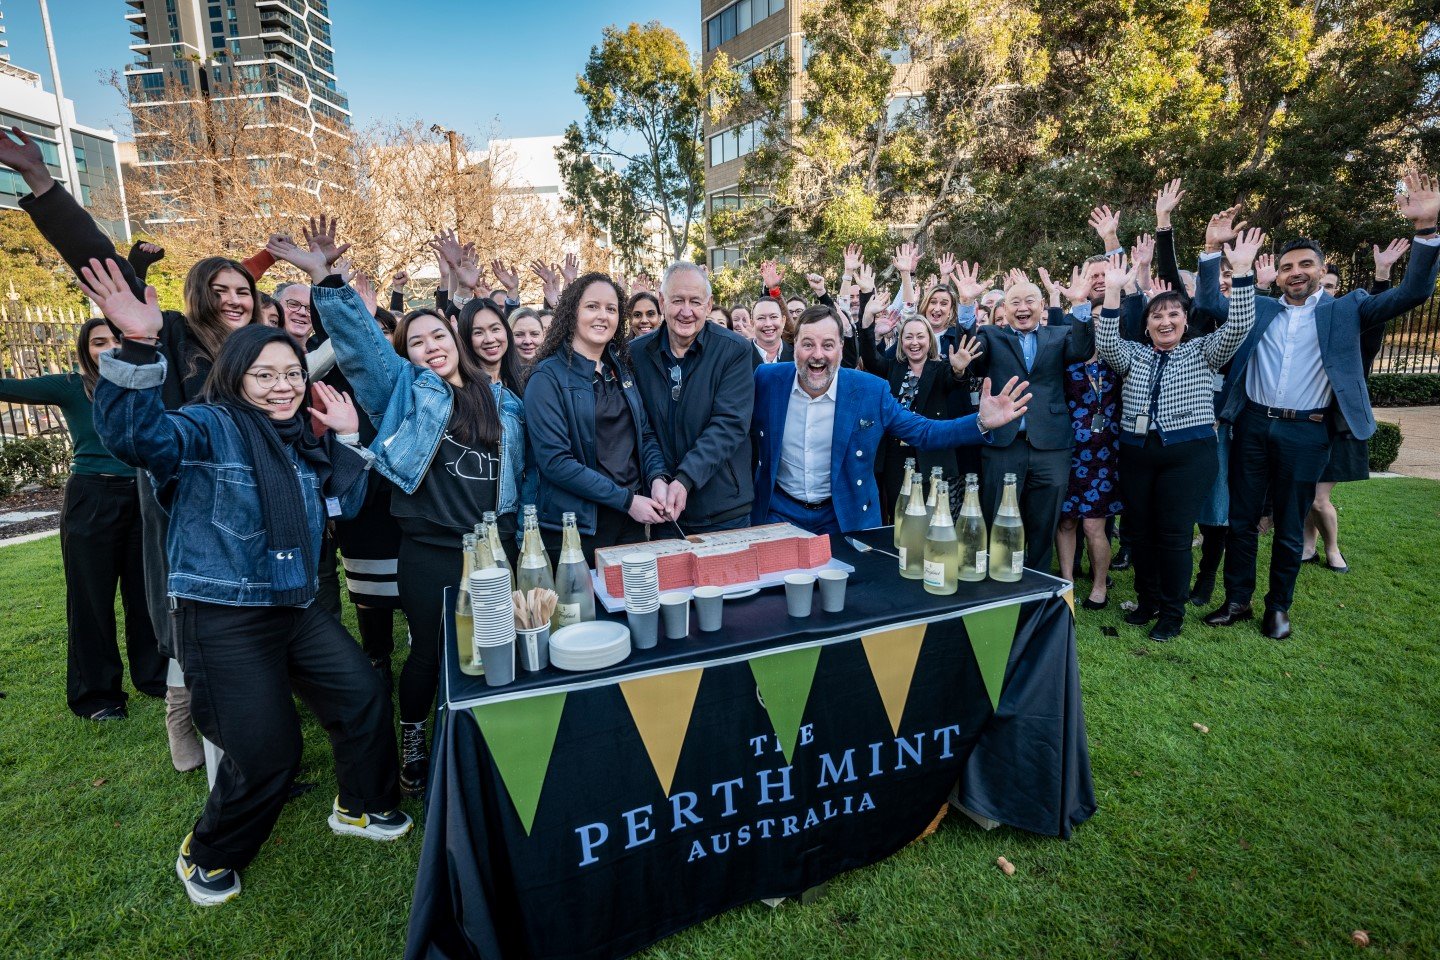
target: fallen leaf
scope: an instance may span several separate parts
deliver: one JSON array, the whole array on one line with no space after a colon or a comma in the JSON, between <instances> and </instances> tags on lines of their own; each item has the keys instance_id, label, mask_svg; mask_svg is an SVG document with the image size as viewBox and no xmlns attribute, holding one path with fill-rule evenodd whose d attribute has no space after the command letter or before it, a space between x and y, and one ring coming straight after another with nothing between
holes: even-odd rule
<instances>
[{"instance_id":1,"label":"fallen leaf","mask_svg":"<svg viewBox=\"0 0 1440 960\"><path fill-rule=\"evenodd\" d=\"M1370 937L1367 931L1363 930L1356 930L1351 932L1351 940L1356 946L1363 947L1368 947L1370 944Z\"/></svg>"},{"instance_id":2,"label":"fallen leaf","mask_svg":"<svg viewBox=\"0 0 1440 960\"><path fill-rule=\"evenodd\" d=\"M1138 777L1142 776L1141 771L1137 770L1132 770L1131 773L1132 777Z\"/></svg>"},{"instance_id":3,"label":"fallen leaf","mask_svg":"<svg viewBox=\"0 0 1440 960\"><path fill-rule=\"evenodd\" d=\"M92 787L96 787L96 788L104 786L107 782L107 779L102 777L103 778L98 778L92 781Z\"/></svg>"},{"instance_id":4,"label":"fallen leaf","mask_svg":"<svg viewBox=\"0 0 1440 960\"><path fill-rule=\"evenodd\" d=\"M1209 734L1209 727L1199 722L1192 723L1193 730L1194 729L1203 734Z\"/></svg>"},{"instance_id":5,"label":"fallen leaf","mask_svg":"<svg viewBox=\"0 0 1440 960\"><path fill-rule=\"evenodd\" d=\"M1252 849L1252 845L1248 841L1241 837L1238 842L1239 847L1243 850L1248 850Z\"/></svg>"},{"instance_id":6,"label":"fallen leaf","mask_svg":"<svg viewBox=\"0 0 1440 960\"><path fill-rule=\"evenodd\" d=\"M1284 677L1288 678L1292 677L1290 672L1284 672Z\"/></svg>"},{"instance_id":7,"label":"fallen leaf","mask_svg":"<svg viewBox=\"0 0 1440 960\"><path fill-rule=\"evenodd\" d=\"M1187 876L1187 881L1192 882L1198 877L1198 868L1192 868Z\"/></svg>"}]
</instances>

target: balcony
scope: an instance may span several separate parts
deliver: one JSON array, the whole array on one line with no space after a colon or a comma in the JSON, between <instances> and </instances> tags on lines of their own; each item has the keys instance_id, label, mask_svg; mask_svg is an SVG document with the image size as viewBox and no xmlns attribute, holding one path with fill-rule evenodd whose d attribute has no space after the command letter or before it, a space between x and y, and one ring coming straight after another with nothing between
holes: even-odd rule
<instances>
[{"instance_id":1,"label":"balcony","mask_svg":"<svg viewBox=\"0 0 1440 960\"><path fill-rule=\"evenodd\" d=\"M143 21L146 17L145 13L142 9L130 10L124 15L124 19L128 21L133 21L138 20Z\"/></svg>"}]
</instances>

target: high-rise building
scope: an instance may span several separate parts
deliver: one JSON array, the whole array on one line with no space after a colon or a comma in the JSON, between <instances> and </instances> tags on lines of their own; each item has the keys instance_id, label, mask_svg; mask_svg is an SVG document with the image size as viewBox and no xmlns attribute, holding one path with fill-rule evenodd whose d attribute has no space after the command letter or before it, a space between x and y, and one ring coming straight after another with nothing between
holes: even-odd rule
<instances>
[{"instance_id":1,"label":"high-rise building","mask_svg":"<svg viewBox=\"0 0 1440 960\"><path fill-rule=\"evenodd\" d=\"M130 45L137 59L124 70L134 112L151 108L173 110L175 102L196 103L214 97L233 97L271 108L266 115L295 135L295 142L284 150L286 158L302 165L305 175L296 182L313 192L324 181L327 162L342 154L352 134L348 100L337 84L327 0L127 0L125 18L136 41ZM166 165L173 163L167 143L146 143L145 124L136 122L138 165L152 168L162 192Z\"/></svg>"}]
</instances>

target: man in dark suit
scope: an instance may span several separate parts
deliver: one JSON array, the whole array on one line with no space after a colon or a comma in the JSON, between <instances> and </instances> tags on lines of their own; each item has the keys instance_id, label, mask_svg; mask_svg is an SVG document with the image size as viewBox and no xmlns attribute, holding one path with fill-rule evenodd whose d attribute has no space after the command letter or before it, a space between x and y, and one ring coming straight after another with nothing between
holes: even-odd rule
<instances>
[{"instance_id":1,"label":"man in dark suit","mask_svg":"<svg viewBox=\"0 0 1440 960\"><path fill-rule=\"evenodd\" d=\"M1226 603L1206 618L1207 625L1226 626L1254 618L1250 603L1255 588L1258 527L1268 488L1273 502L1274 538L1262 634L1278 641L1291 635L1289 612L1302 555L1304 521L1328 458L1332 435L1342 427L1358 439L1368 439L1375 431L1362 358L1362 339L1375 328L1423 303L1434 292L1440 265L1436 223L1440 208L1440 192L1433 177L1413 173L1406 177L1407 192L1400 196L1400 212L1414 224L1415 236L1409 265L1402 283L1376 296L1360 288L1336 299L1321 288L1326 266L1318 243L1304 239L1290 241L1281 251L1277 277L1281 298L1257 297L1255 325L1232 361L1218 407L1221 419L1234 425L1229 467L1230 509L1225 561ZM1228 308L1219 294L1219 248L1244 226L1224 216L1211 220L1201 261L1197 306L1222 317Z\"/></svg>"},{"instance_id":2,"label":"man in dark suit","mask_svg":"<svg viewBox=\"0 0 1440 960\"><path fill-rule=\"evenodd\" d=\"M1062 504L1067 487L1074 436L1064 389L1067 365L1089 359L1094 352L1094 330L1087 318L1062 326L1040 326L1047 306L1039 288L1028 281L1012 284L1006 292L1007 327L976 326L974 305L981 292L979 283L962 278L957 287L960 326L980 338L983 350L968 372L1000 382L1013 377L1029 381L1034 398L1024 419L995 430L994 442L982 448L981 498L986 517L993 518L999 508L1006 473L1015 473L1026 535L1026 566L1048 572Z\"/></svg>"},{"instance_id":3,"label":"man in dark suit","mask_svg":"<svg viewBox=\"0 0 1440 960\"><path fill-rule=\"evenodd\" d=\"M763 364L755 370L756 402L752 431L758 456L752 524L787 521L815 533L843 533L881 525L881 504L873 465L882 440L889 431L922 451L985 443L985 436L1024 414L1029 397L1024 383L1013 380L994 396L989 396L988 381L979 413L959 420L932 421L903 409L890 393L885 380L841 366L842 342L840 319L833 308L819 304L804 311L797 326L794 363Z\"/></svg>"}]
</instances>

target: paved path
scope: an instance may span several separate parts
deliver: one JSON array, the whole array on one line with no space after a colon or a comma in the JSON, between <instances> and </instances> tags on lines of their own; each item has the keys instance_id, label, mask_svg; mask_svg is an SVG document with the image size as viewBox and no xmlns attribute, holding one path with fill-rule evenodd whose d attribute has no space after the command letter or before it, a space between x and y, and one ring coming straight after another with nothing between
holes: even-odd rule
<instances>
[{"instance_id":1,"label":"paved path","mask_svg":"<svg viewBox=\"0 0 1440 960\"><path fill-rule=\"evenodd\" d=\"M1391 467L1390 471L1407 476L1440 480L1440 406L1375 409L1375 419L1399 424L1403 439L1399 457Z\"/></svg>"}]
</instances>

